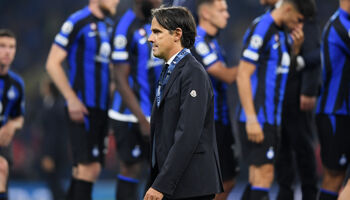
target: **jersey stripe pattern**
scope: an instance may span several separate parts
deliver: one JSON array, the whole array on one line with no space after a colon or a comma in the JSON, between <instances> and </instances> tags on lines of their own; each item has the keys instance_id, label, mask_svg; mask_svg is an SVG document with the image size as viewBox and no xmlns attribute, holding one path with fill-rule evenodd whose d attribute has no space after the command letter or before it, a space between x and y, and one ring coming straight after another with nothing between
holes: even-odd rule
<instances>
[{"instance_id":1,"label":"jersey stripe pattern","mask_svg":"<svg viewBox=\"0 0 350 200\"><path fill-rule=\"evenodd\" d=\"M112 25L107 23L103 20L99 19L92 14L88 7L78 11L69 17L64 23L60 32L56 35L54 43L66 50L68 54L69 76L69 81L71 86L78 96L81 101L89 108L96 108L102 110L107 110L108 106L109 90L109 59L111 50L109 28Z\"/></svg>"},{"instance_id":2,"label":"jersey stripe pattern","mask_svg":"<svg viewBox=\"0 0 350 200\"><path fill-rule=\"evenodd\" d=\"M268 12L255 20L244 36L244 42L241 60L251 63L257 67L251 78L252 91L254 104L258 120L261 125L265 123L278 126L280 125L281 121L282 102L290 65L291 61L289 52L291 43L292 43L290 36L281 28L275 24L270 12ZM239 110L239 118L241 122L246 122L246 117L243 109Z\"/></svg>"},{"instance_id":3,"label":"jersey stripe pattern","mask_svg":"<svg viewBox=\"0 0 350 200\"><path fill-rule=\"evenodd\" d=\"M11 71L9 71L7 75L1 76L0 77L0 119L1 127L7 123L9 119L18 117L24 115L25 109L24 85L24 83L22 79L18 75Z\"/></svg>"},{"instance_id":4,"label":"jersey stripe pattern","mask_svg":"<svg viewBox=\"0 0 350 200\"><path fill-rule=\"evenodd\" d=\"M145 116L150 117L156 89L162 66L164 62L160 59L154 57L152 53L152 46L148 41L148 37L151 33L151 26L143 21L137 18L132 10L128 10L120 19L114 31L112 61L114 64L123 63L129 64L130 68L130 73L128 79L130 87L133 91ZM125 99L122 98L118 91L115 91L112 107L109 111L109 115L112 119L129 122L137 122L135 117L125 103Z\"/></svg>"},{"instance_id":5,"label":"jersey stripe pattern","mask_svg":"<svg viewBox=\"0 0 350 200\"><path fill-rule=\"evenodd\" d=\"M321 48L321 55L323 71L323 81L322 88L317 107L316 112L317 113L341 115L350 115L350 15L340 8L330 19L323 32Z\"/></svg>"},{"instance_id":6,"label":"jersey stripe pattern","mask_svg":"<svg viewBox=\"0 0 350 200\"><path fill-rule=\"evenodd\" d=\"M192 53L199 62L208 70L215 63L220 61L226 66L226 62L224 58L224 54L218 43L217 39L215 37L208 35L206 31L202 27L198 26L197 29L197 35L194 47L192 50ZM229 116L227 102L227 84L217 79L210 75L213 87L214 95L214 104L215 108L214 111L214 115L215 121L219 121L224 124L229 124Z\"/></svg>"}]
</instances>

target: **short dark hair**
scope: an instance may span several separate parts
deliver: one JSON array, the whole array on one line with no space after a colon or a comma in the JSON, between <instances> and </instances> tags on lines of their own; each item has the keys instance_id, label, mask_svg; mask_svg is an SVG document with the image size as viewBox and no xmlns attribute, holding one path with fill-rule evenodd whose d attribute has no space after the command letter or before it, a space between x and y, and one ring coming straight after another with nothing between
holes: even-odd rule
<instances>
[{"instance_id":1,"label":"short dark hair","mask_svg":"<svg viewBox=\"0 0 350 200\"><path fill-rule=\"evenodd\" d=\"M15 35L11 30L7 29L0 29L0 37L8 37L16 39L16 36Z\"/></svg>"},{"instance_id":2,"label":"short dark hair","mask_svg":"<svg viewBox=\"0 0 350 200\"><path fill-rule=\"evenodd\" d=\"M283 0L286 2L290 2L295 5L297 9L306 19L313 18L316 13L316 4L314 0Z\"/></svg>"},{"instance_id":3,"label":"short dark hair","mask_svg":"<svg viewBox=\"0 0 350 200\"><path fill-rule=\"evenodd\" d=\"M160 7L162 8L153 9L152 12L152 17L154 17L162 27L170 31L170 33L178 28L182 29L181 45L186 48L192 48L194 44L196 35L196 24L192 15L188 9L184 7Z\"/></svg>"},{"instance_id":4,"label":"short dark hair","mask_svg":"<svg viewBox=\"0 0 350 200\"><path fill-rule=\"evenodd\" d=\"M197 11L201 5L204 4L211 4L215 2L216 1L226 1L224 0L196 0L195 3Z\"/></svg>"}]
</instances>

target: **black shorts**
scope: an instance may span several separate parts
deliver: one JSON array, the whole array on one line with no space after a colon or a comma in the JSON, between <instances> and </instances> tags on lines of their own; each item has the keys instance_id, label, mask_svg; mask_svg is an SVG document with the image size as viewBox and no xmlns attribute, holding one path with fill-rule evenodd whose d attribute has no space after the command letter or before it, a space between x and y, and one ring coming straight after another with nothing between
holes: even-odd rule
<instances>
[{"instance_id":1,"label":"black shorts","mask_svg":"<svg viewBox=\"0 0 350 200\"><path fill-rule=\"evenodd\" d=\"M240 138L242 150L242 156L248 165L252 165L259 166L265 164L273 164L275 160L280 137L279 127L275 126L265 123L263 127L264 138L263 142L259 144L249 141L247 136L246 129L246 124L239 121L239 126Z\"/></svg>"},{"instance_id":2,"label":"black shorts","mask_svg":"<svg viewBox=\"0 0 350 200\"><path fill-rule=\"evenodd\" d=\"M0 147L0 156L4 157L7 161L10 167L12 165L13 161L13 155L12 146L12 142L8 145L10 146L4 147Z\"/></svg>"},{"instance_id":3,"label":"black shorts","mask_svg":"<svg viewBox=\"0 0 350 200\"><path fill-rule=\"evenodd\" d=\"M115 120L111 120L111 124L115 135L117 150L119 157L124 163L129 165L137 163L148 159L150 146L149 142L144 139L140 131L138 123L126 122L119 121Z\"/></svg>"},{"instance_id":4,"label":"black shorts","mask_svg":"<svg viewBox=\"0 0 350 200\"><path fill-rule=\"evenodd\" d=\"M335 115L317 114L316 117L316 123L320 142L321 152L321 157L323 165L329 169L334 170L345 170L349 164L350 156L350 116Z\"/></svg>"},{"instance_id":5,"label":"black shorts","mask_svg":"<svg viewBox=\"0 0 350 200\"><path fill-rule=\"evenodd\" d=\"M215 125L218 150L223 181L226 181L231 179L235 177L239 171L238 159L235 153L234 146L235 143L232 131L230 124L226 125L223 124L219 122L216 122Z\"/></svg>"},{"instance_id":6,"label":"black shorts","mask_svg":"<svg viewBox=\"0 0 350 200\"><path fill-rule=\"evenodd\" d=\"M70 120L69 121L69 135L71 142L71 146L73 153L73 163L75 166L80 163L85 164L85 163L98 162L103 165L105 156L107 152L108 136L107 138L108 128L108 119L107 112L99 109L92 109L88 108L89 115L85 117L84 123L76 123Z\"/></svg>"}]
</instances>

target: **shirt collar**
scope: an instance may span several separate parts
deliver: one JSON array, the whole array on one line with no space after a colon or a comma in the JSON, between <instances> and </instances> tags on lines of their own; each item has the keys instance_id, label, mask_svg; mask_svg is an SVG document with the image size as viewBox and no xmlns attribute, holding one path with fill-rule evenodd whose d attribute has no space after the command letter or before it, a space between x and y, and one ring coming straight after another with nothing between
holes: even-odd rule
<instances>
[{"instance_id":1,"label":"shirt collar","mask_svg":"<svg viewBox=\"0 0 350 200\"><path fill-rule=\"evenodd\" d=\"M341 8L339 8L339 15L340 15L348 19L350 18L349 12L348 14L345 10L344 10Z\"/></svg>"},{"instance_id":2,"label":"shirt collar","mask_svg":"<svg viewBox=\"0 0 350 200\"><path fill-rule=\"evenodd\" d=\"M275 5L275 9L276 8L282 7L281 6L283 2L283 0L279 0Z\"/></svg>"},{"instance_id":3,"label":"shirt collar","mask_svg":"<svg viewBox=\"0 0 350 200\"><path fill-rule=\"evenodd\" d=\"M172 64L171 63L175 58L180 51L181 53L181 50L179 51L170 58L166 63L168 65Z\"/></svg>"}]
</instances>

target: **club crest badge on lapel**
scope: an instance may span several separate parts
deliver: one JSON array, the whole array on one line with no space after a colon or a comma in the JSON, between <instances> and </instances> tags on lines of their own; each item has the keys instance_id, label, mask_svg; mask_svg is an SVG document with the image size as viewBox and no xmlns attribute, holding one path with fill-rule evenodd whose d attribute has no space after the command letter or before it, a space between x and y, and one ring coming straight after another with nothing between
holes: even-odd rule
<instances>
[{"instance_id":1,"label":"club crest badge on lapel","mask_svg":"<svg viewBox=\"0 0 350 200\"><path fill-rule=\"evenodd\" d=\"M196 97L197 95L196 91L194 90L193 89L190 93L190 94L192 97Z\"/></svg>"}]
</instances>

